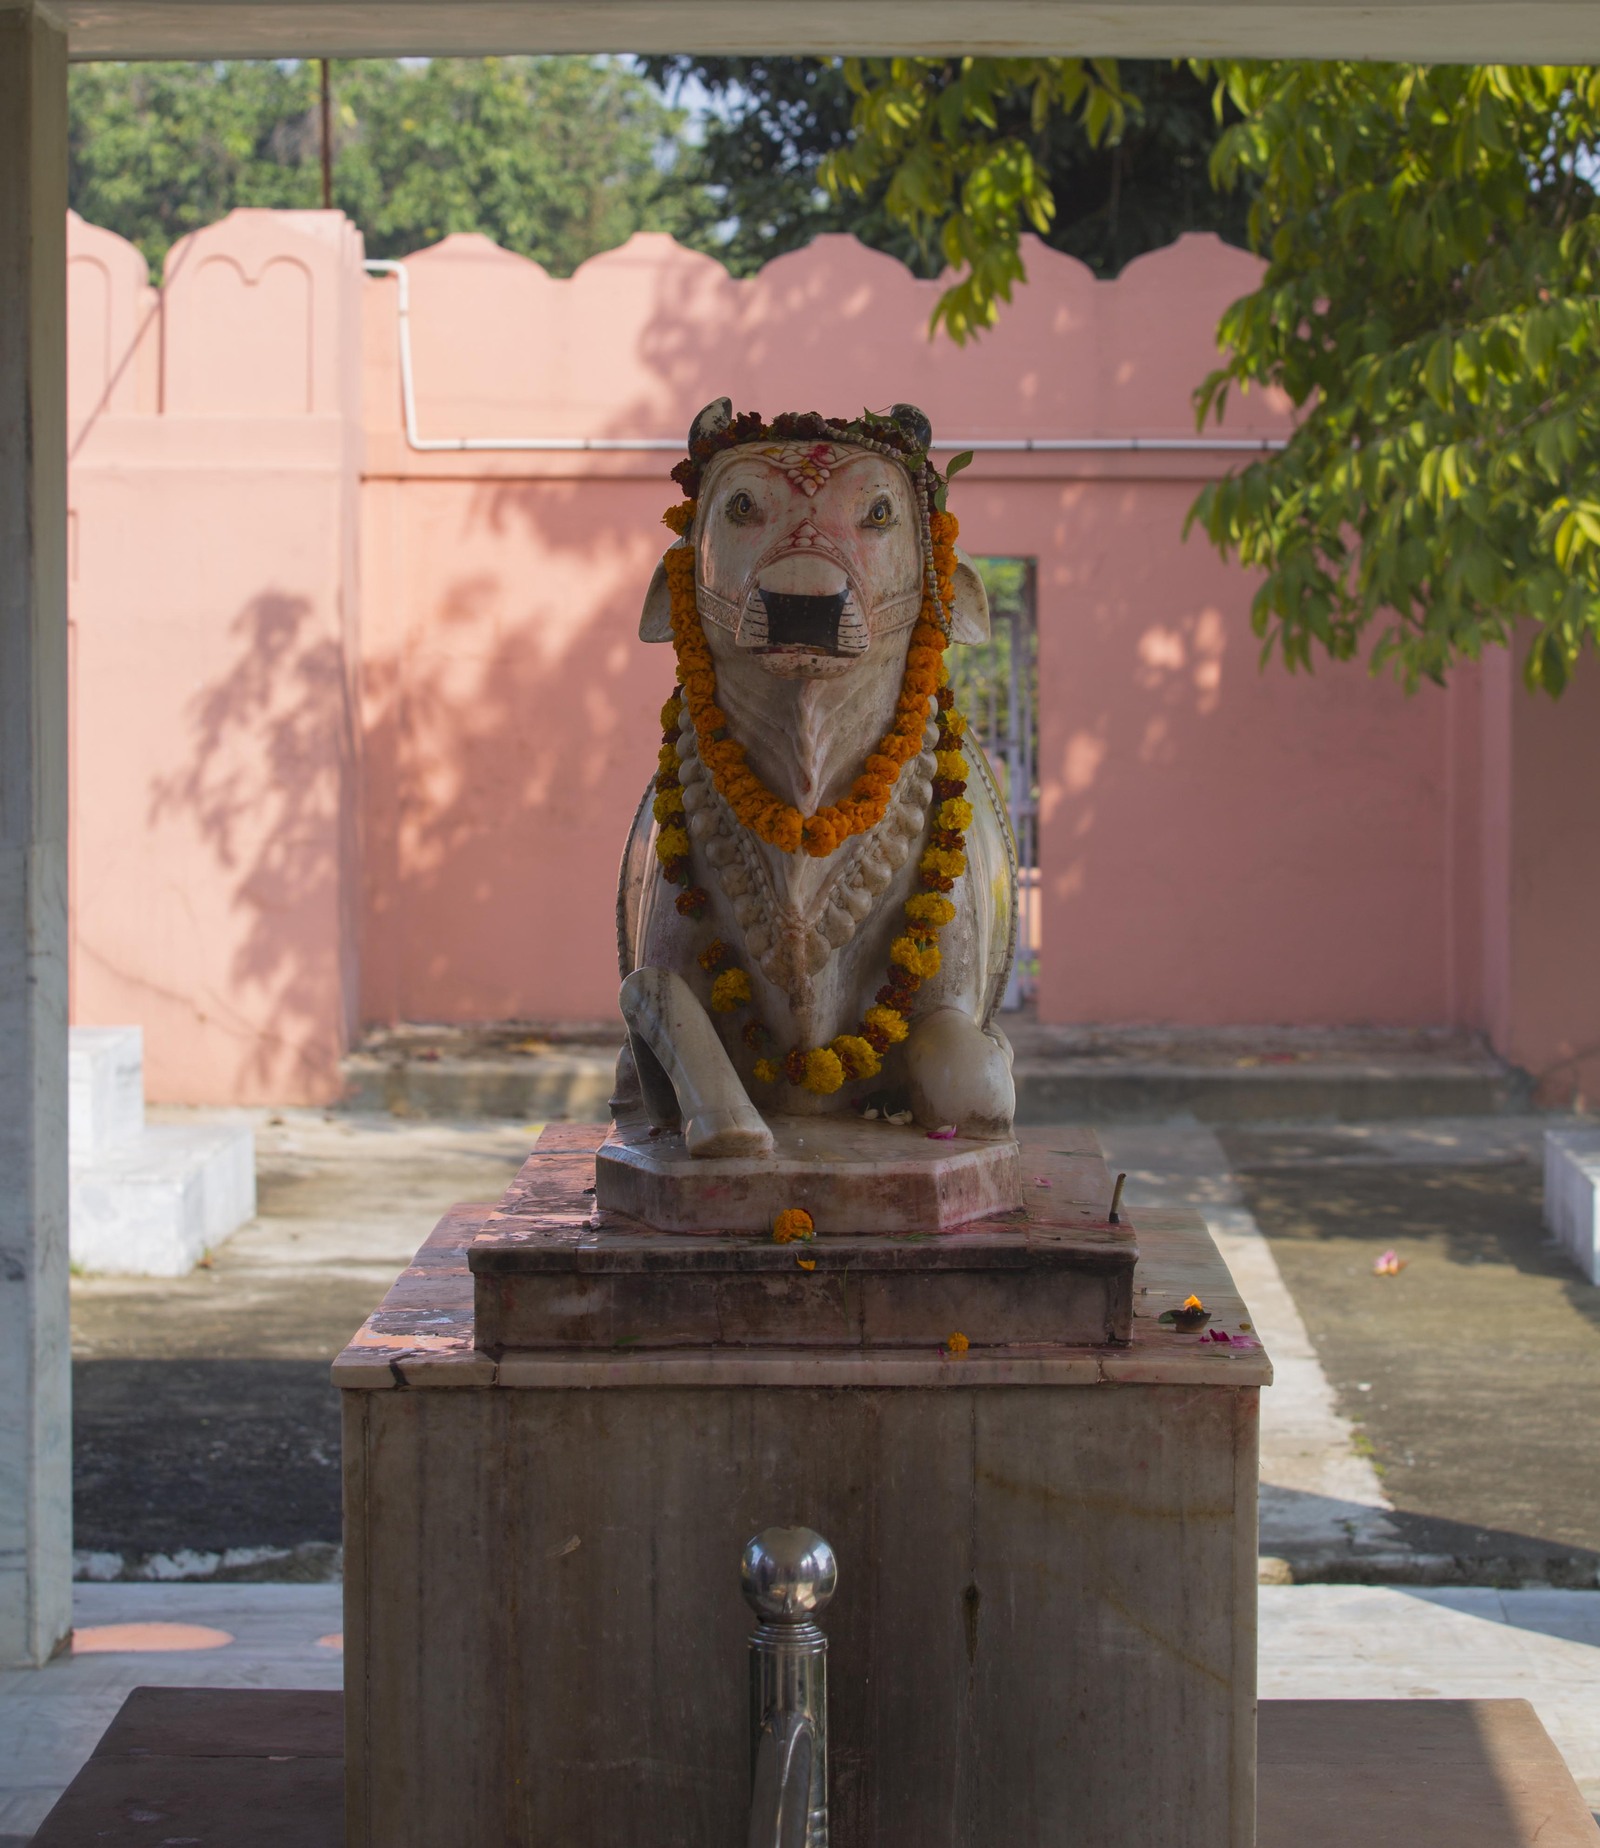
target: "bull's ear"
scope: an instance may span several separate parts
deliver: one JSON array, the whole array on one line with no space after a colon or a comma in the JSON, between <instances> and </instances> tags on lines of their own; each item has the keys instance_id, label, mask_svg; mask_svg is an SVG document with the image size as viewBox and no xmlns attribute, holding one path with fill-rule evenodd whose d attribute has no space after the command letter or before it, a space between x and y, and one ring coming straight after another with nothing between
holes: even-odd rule
<instances>
[{"instance_id":1,"label":"bull's ear","mask_svg":"<svg viewBox=\"0 0 1600 1848\"><path fill-rule=\"evenodd\" d=\"M663 561L658 561L645 597L639 625L640 639L647 643L660 643L672 640L671 619L671 598Z\"/></svg>"},{"instance_id":2,"label":"bull's ear","mask_svg":"<svg viewBox=\"0 0 1600 1848\"><path fill-rule=\"evenodd\" d=\"M953 643L970 644L986 642L990 637L990 619L987 595L981 578L967 555L957 549L951 609L951 639Z\"/></svg>"}]
</instances>

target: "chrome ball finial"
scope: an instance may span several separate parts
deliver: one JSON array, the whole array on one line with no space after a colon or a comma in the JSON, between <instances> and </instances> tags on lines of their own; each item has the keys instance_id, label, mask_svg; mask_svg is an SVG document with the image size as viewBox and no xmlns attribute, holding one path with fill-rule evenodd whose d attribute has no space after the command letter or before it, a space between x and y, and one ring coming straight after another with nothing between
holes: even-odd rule
<instances>
[{"instance_id":1,"label":"chrome ball finial","mask_svg":"<svg viewBox=\"0 0 1600 1848\"><path fill-rule=\"evenodd\" d=\"M741 1590L750 1607L766 1622L799 1621L818 1615L833 1595L837 1578L836 1560L830 1545L814 1531L803 1527L769 1527L750 1539L741 1559Z\"/></svg>"}]
</instances>

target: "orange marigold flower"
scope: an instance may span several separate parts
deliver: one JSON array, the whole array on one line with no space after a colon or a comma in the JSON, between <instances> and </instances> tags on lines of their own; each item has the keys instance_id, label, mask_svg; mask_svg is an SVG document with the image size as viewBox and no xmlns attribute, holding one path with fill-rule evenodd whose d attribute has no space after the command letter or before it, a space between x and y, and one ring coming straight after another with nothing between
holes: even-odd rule
<instances>
[{"instance_id":1,"label":"orange marigold flower","mask_svg":"<svg viewBox=\"0 0 1600 1848\"><path fill-rule=\"evenodd\" d=\"M731 1012L748 1003L751 998L751 985L749 976L743 969L729 968L717 975L712 985L711 1006L714 1012Z\"/></svg>"},{"instance_id":2,"label":"orange marigold flower","mask_svg":"<svg viewBox=\"0 0 1600 1848\"><path fill-rule=\"evenodd\" d=\"M906 1038L909 1030L906 1020L898 1011L882 1005L875 1005L867 1010L863 1018L866 1027L880 1033L888 1044L899 1043Z\"/></svg>"},{"instance_id":3,"label":"orange marigold flower","mask_svg":"<svg viewBox=\"0 0 1600 1848\"><path fill-rule=\"evenodd\" d=\"M953 1331L947 1338L945 1345L947 1353L952 1357L960 1357L966 1354L970 1347L970 1340L961 1331Z\"/></svg>"},{"instance_id":4,"label":"orange marigold flower","mask_svg":"<svg viewBox=\"0 0 1600 1848\"><path fill-rule=\"evenodd\" d=\"M663 523L676 534L682 536L687 533L694 520L697 508L697 502L691 498L669 508L662 514Z\"/></svg>"},{"instance_id":5,"label":"orange marigold flower","mask_svg":"<svg viewBox=\"0 0 1600 1848\"><path fill-rule=\"evenodd\" d=\"M780 1211L774 1219L772 1233L773 1241L780 1244L811 1240L814 1236L814 1222L811 1215L803 1209L791 1208Z\"/></svg>"},{"instance_id":6,"label":"orange marigold flower","mask_svg":"<svg viewBox=\"0 0 1600 1848\"><path fill-rule=\"evenodd\" d=\"M956 907L949 899L937 894L922 893L914 895L905 902L904 910L909 919L938 929L951 922L956 914Z\"/></svg>"},{"instance_id":7,"label":"orange marigold flower","mask_svg":"<svg viewBox=\"0 0 1600 1848\"><path fill-rule=\"evenodd\" d=\"M937 826L962 833L972 825L973 811L970 803L962 799L947 799L940 804L937 816Z\"/></svg>"},{"instance_id":8,"label":"orange marigold flower","mask_svg":"<svg viewBox=\"0 0 1600 1848\"><path fill-rule=\"evenodd\" d=\"M938 972L941 961L940 953L936 946L921 947L909 934L895 939L891 945L889 954L891 962L898 964L920 979L927 979Z\"/></svg>"},{"instance_id":9,"label":"orange marigold flower","mask_svg":"<svg viewBox=\"0 0 1600 1848\"><path fill-rule=\"evenodd\" d=\"M876 1050L865 1038L846 1034L837 1036L831 1043L831 1050L838 1056L848 1079L853 1080L874 1077L881 1069L881 1061Z\"/></svg>"}]
</instances>

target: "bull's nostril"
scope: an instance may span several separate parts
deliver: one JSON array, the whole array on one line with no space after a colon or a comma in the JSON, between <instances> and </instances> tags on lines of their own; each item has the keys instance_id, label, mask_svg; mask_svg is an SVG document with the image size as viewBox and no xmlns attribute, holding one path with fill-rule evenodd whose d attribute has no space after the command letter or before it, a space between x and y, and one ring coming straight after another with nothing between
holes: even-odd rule
<instances>
[{"instance_id":1,"label":"bull's nostril","mask_svg":"<svg viewBox=\"0 0 1600 1848\"><path fill-rule=\"evenodd\" d=\"M767 619L767 645L812 647L833 654L840 654L839 631L848 599L848 590L826 595L777 592L760 588L759 593Z\"/></svg>"}]
</instances>

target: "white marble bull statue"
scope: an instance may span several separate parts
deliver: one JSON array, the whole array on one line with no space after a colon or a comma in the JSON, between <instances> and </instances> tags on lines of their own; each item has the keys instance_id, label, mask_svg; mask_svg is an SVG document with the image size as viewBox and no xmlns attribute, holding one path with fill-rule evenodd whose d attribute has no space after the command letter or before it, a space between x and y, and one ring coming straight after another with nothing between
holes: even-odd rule
<instances>
[{"instance_id":1,"label":"white marble bull statue","mask_svg":"<svg viewBox=\"0 0 1600 1848\"><path fill-rule=\"evenodd\" d=\"M809 816L846 798L895 717L914 629L931 583L931 506L942 485L925 459L930 433L922 413L899 405L886 421L842 426L814 418L733 419L726 398L703 410L690 436L691 523L653 575L639 629L645 642L674 641L673 573L685 600L679 627L709 648L718 732L701 736L686 705L633 825L623 862L618 909L621 1003L630 1038L619 1068L618 1107L682 1129L688 1152L705 1157L768 1155L774 1143L764 1115L830 1113L870 1098L884 1111L907 1107L918 1125L986 1138L1009 1137L1015 1110L1010 1047L993 1019L1016 950L1017 874L1014 842L995 779L975 739L967 736L965 871L948 886L954 913L938 932L938 971L921 981L890 1038L868 1024L876 1049L859 1075L850 1055L885 983L893 946L905 943L906 903L926 884L919 867L940 813L935 701L918 740L913 717L882 820L827 850L784 850L744 822L700 754L707 737L734 739L765 798ZM954 644L986 640L989 610L979 575L957 552L944 617ZM796 1080L810 1049L836 1045L845 1057L816 1084ZM687 834L688 855L671 858L657 844Z\"/></svg>"}]
</instances>

